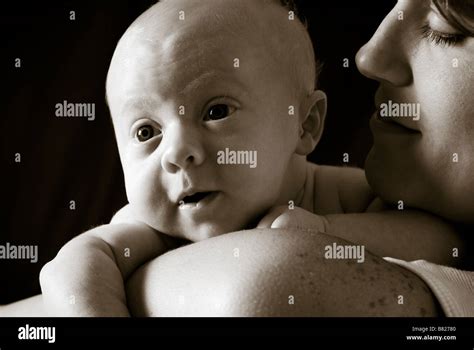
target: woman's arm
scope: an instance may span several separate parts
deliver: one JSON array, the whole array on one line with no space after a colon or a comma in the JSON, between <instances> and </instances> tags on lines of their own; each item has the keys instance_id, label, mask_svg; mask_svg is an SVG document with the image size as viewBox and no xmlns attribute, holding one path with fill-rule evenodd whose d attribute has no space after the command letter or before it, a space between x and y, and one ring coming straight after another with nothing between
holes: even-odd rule
<instances>
[{"instance_id":1,"label":"woman's arm","mask_svg":"<svg viewBox=\"0 0 474 350\"><path fill-rule=\"evenodd\" d=\"M366 251L363 264L354 260L325 259L325 247L334 244L342 245L350 243L341 239L323 234L306 232L293 229L254 229L231 233L176 249L155 259L138 269L127 284L127 296L131 313L138 316L436 316L439 311L437 303L429 290L417 276Z\"/></svg>"},{"instance_id":2,"label":"woman's arm","mask_svg":"<svg viewBox=\"0 0 474 350\"><path fill-rule=\"evenodd\" d=\"M34 296L5 305L0 305L0 317L47 317L48 315L43 305L42 294Z\"/></svg>"}]
</instances>

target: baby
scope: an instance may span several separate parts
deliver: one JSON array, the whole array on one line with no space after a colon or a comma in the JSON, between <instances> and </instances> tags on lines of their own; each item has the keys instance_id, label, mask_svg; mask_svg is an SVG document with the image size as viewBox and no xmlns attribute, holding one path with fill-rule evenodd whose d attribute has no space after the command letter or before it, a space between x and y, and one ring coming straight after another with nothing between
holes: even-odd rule
<instances>
[{"instance_id":1,"label":"baby","mask_svg":"<svg viewBox=\"0 0 474 350\"><path fill-rule=\"evenodd\" d=\"M95 228L75 238L64 246L55 259L44 267L40 277L44 300L52 314L67 316L129 316L124 283L140 265L187 241L194 242L245 229L289 227L334 235L359 245L380 256L389 256L406 260L422 259L453 266L452 247L463 247L454 229L439 219L425 213L408 210L388 210L372 193L361 170L314 165L305 158L314 150L322 134L326 112L326 96L316 85L317 70L311 41L305 27L290 10L275 0L165 0L151 7L130 26L117 45L107 77L107 95L123 167L129 204L117 213L110 224Z\"/></svg>"}]
</instances>

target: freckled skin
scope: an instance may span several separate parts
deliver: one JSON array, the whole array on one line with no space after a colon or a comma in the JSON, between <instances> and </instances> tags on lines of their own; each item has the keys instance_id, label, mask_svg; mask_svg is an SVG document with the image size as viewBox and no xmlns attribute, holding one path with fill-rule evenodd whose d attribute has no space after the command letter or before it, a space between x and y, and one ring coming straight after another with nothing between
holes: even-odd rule
<instances>
[{"instance_id":1,"label":"freckled skin","mask_svg":"<svg viewBox=\"0 0 474 350\"><path fill-rule=\"evenodd\" d=\"M429 288L425 285L423 285L423 290L426 292L424 293L431 294L431 292Z\"/></svg>"},{"instance_id":2,"label":"freckled skin","mask_svg":"<svg viewBox=\"0 0 474 350\"><path fill-rule=\"evenodd\" d=\"M174 316L212 315L241 316L420 316L435 316L439 312L436 304L426 292L424 284L417 276L405 274L403 269L389 263L367 252L362 275L359 263L324 259L324 245L349 243L324 234L311 235L303 231L283 229L260 230L256 229L232 233L196 243L167 253L139 269L128 283L128 295L139 302L132 309L133 314L141 316L151 315ZM177 295L185 295L186 300L195 300L188 310L180 309L173 302ZM231 250L238 245L241 253L250 258L236 261ZM307 247L310 252L307 256L295 260L291 258L300 252L301 245ZM152 291L158 289L161 295L134 297L145 291ZM404 295L404 305L398 305L397 295ZM288 304L288 295L296 296L294 305ZM367 275L376 277L374 283L367 283ZM393 301L389 301L388 295L394 295ZM408 286L408 282L414 287L412 291ZM348 284L352 293L347 293ZM217 279L221 283L213 283Z\"/></svg>"}]
</instances>

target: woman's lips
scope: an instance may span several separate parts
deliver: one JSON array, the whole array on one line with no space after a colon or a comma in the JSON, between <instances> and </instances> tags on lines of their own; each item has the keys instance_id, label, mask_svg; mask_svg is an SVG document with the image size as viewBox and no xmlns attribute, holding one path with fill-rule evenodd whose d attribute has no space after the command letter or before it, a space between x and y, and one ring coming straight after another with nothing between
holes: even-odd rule
<instances>
[{"instance_id":1,"label":"woman's lips","mask_svg":"<svg viewBox=\"0 0 474 350\"><path fill-rule=\"evenodd\" d=\"M400 117L384 117L380 116L380 110L378 109L373 115L370 121L370 125L373 132L379 131L392 133L393 134L404 134L404 135L408 134L421 135L420 131L409 127L403 124Z\"/></svg>"}]
</instances>

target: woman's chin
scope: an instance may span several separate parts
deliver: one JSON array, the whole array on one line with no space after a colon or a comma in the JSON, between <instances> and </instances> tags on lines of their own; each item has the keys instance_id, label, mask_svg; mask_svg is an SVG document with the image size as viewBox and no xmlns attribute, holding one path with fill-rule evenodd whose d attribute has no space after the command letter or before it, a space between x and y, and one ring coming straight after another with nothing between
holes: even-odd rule
<instances>
[{"instance_id":1,"label":"woman's chin","mask_svg":"<svg viewBox=\"0 0 474 350\"><path fill-rule=\"evenodd\" d=\"M412 180L409 174L404 174L400 171L403 167L390 159L378 153L372 148L367 157L365 164L365 172L367 180L374 193L385 202L390 204L397 205L403 200L403 207L414 202L417 194L412 188Z\"/></svg>"}]
</instances>

